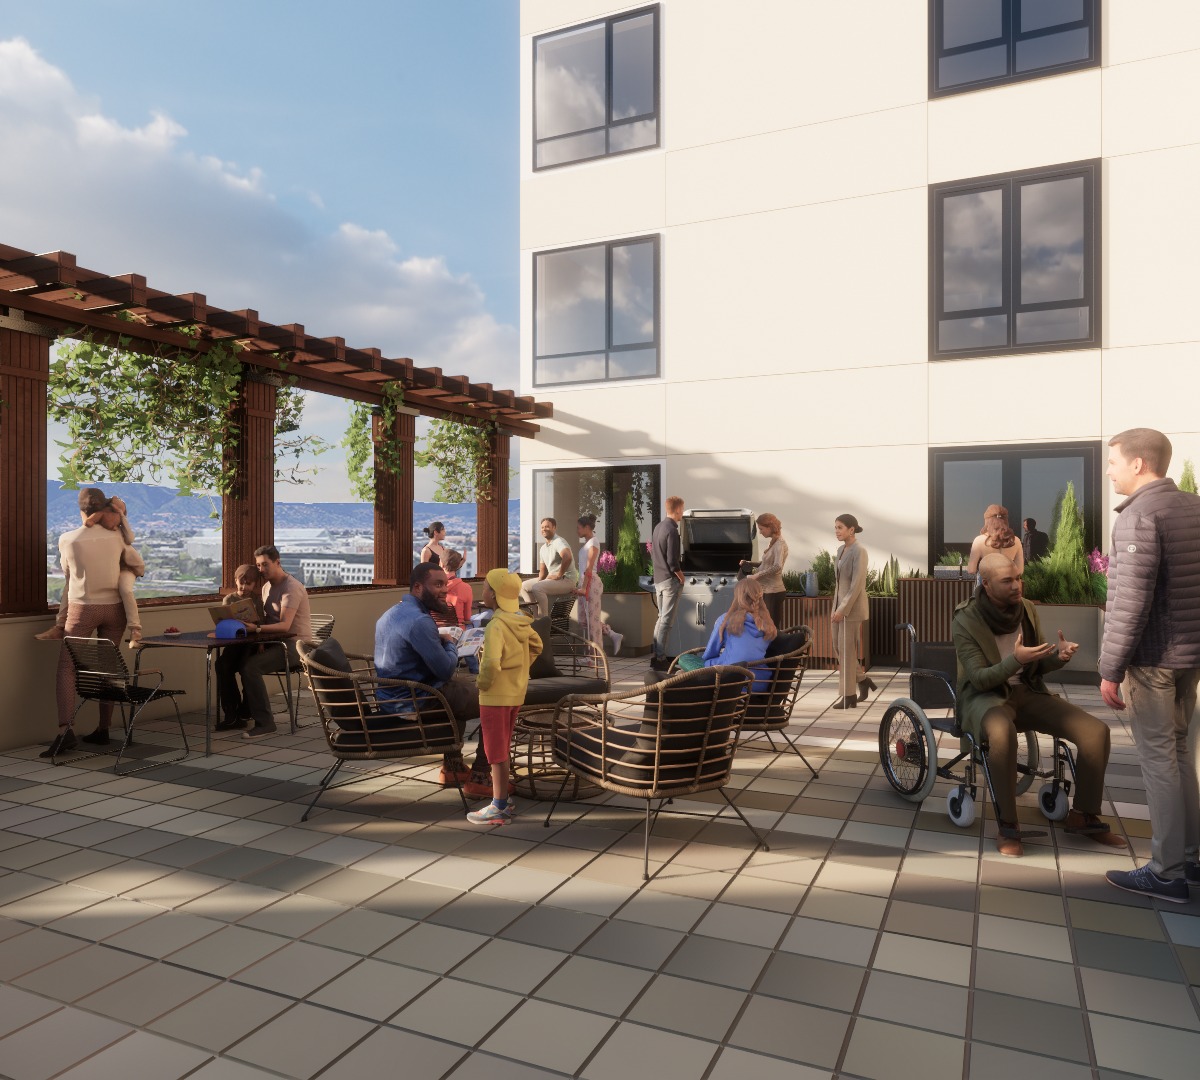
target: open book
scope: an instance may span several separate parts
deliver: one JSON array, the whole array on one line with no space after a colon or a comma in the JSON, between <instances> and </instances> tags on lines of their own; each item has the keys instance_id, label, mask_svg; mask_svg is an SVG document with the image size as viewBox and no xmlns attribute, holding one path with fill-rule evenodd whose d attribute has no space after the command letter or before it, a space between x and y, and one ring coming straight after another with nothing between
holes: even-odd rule
<instances>
[{"instance_id":1,"label":"open book","mask_svg":"<svg viewBox=\"0 0 1200 1080\"><path fill-rule=\"evenodd\" d=\"M244 622L255 623L259 622L254 603L251 599L239 599L230 604L210 607L208 610L213 621L214 625L226 619L236 619Z\"/></svg>"},{"instance_id":2,"label":"open book","mask_svg":"<svg viewBox=\"0 0 1200 1080\"><path fill-rule=\"evenodd\" d=\"M471 627L464 628L456 627L439 627L439 633L443 640L456 644L459 658L476 656L483 647L485 630L481 628Z\"/></svg>"}]
</instances>

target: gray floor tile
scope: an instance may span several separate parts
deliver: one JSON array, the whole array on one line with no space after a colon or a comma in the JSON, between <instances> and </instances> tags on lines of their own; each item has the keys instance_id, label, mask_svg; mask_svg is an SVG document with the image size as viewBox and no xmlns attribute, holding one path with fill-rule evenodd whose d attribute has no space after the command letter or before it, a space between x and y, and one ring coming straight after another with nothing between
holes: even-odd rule
<instances>
[{"instance_id":1,"label":"gray floor tile","mask_svg":"<svg viewBox=\"0 0 1200 1080\"><path fill-rule=\"evenodd\" d=\"M707 911L710 905L708 901L646 889L638 893L621 910L621 918L626 921L638 922L684 932L689 931Z\"/></svg>"},{"instance_id":2,"label":"gray floor tile","mask_svg":"<svg viewBox=\"0 0 1200 1080\"><path fill-rule=\"evenodd\" d=\"M971 948L954 944L893 934L885 932L882 936L873 963L875 968L932 980L965 986L969 984L971 963Z\"/></svg>"},{"instance_id":3,"label":"gray floor tile","mask_svg":"<svg viewBox=\"0 0 1200 1080\"><path fill-rule=\"evenodd\" d=\"M455 978L528 994L568 957L565 953L539 948L522 943L496 939L491 941L452 971Z\"/></svg>"},{"instance_id":4,"label":"gray floor tile","mask_svg":"<svg viewBox=\"0 0 1200 1080\"><path fill-rule=\"evenodd\" d=\"M301 937L346 911L344 906L314 897L298 894L288 896L274 904L258 911L242 920L241 925L251 928L295 938Z\"/></svg>"},{"instance_id":5,"label":"gray floor tile","mask_svg":"<svg viewBox=\"0 0 1200 1080\"><path fill-rule=\"evenodd\" d=\"M458 890L412 881L401 881L363 901L364 907L385 913L415 919L423 919L462 894Z\"/></svg>"},{"instance_id":6,"label":"gray floor tile","mask_svg":"<svg viewBox=\"0 0 1200 1080\"><path fill-rule=\"evenodd\" d=\"M779 947L783 950L861 966L865 966L869 960L877 936L875 931L864 928L797 917Z\"/></svg>"},{"instance_id":7,"label":"gray floor tile","mask_svg":"<svg viewBox=\"0 0 1200 1080\"><path fill-rule=\"evenodd\" d=\"M178 836L150 829L135 830L109 840L93 845L98 850L133 858L145 858L149 861L155 861L149 858L150 854L179 841Z\"/></svg>"},{"instance_id":8,"label":"gray floor tile","mask_svg":"<svg viewBox=\"0 0 1200 1080\"><path fill-rule=\"evenodd\" d=\"M733 1047L727 1047L722 1052L707 1080L794 1080L829 1080L829 1069L821 1070L776 1058L772 1058Z\"/></svg>"},{"instance_id":9,"label":"gray floor tile","mask_svg":"<svg viewBox=\"0 0 1200 1080\"><path fill-rule=\"evenodd\" d=\"M564 951L572 951L604 922L599 916L540 906L535 906L500 934L501 937Z\"/></svg>"},{"instance_id":10,"label":"gray floor tile","mask_svg":"<svg viewBox=\"0 0 1200 1080\"><path fill-rule=\"evenodd\" d=\"M1011 1080L1015 1077L1020 1077L1024 1080L1091 1080L1091 1068L1058 1059L1038 1056L1021 1052L1010 1048L975 1042L971 1047L971 1056L969 1080Z\"/></svg>"},{"instance_id":11,"label":"gray floor tile","mask_svg":"<svg viewBox=\"0 0 1200 1080\"><path fill-rule=\"evenodd\" d=\"M189 837L182 840L175 839L175 843L168 843L150 851L142 857L147 861L180 868L185 868L234 849L229 845L198 837ZM160 834L166 839L169 834Z\"/></svg>"},{"instance_id":12,"label":"gray floor tile","mask_svg":"<svg viewBox=\"0 0 1200 1080\"><path fill-rule=\"evenodd\" d=\"M490 988L444 978L389 1021L390 1025L467 1046L473 1045L486 1036L522 999L518 996Z\"/></svg>"},{"instance_id":13,"label":"gray floor tile","mask_svg":"<svg viewBox=\"0 0 1200 1080\"><path fill-rule=\"evenodd\" d=\"M825 1068L832 1068L836 1062L849 1020L844 1014L801 1004L755 995L749 1003L729 1040L732 1045Z\"/></svg>"},{"instance_id":14,"label":"gray floor tile","mask_svg":"<svg viewBox=\"0 0 1200 1080\"><path fill-rule=\"evenodd\" d=\"M664 968L665 972L683 977L711 982L737 989L750 990L771 954L767 949L702 936L694 934L685 939Z\"/></svg>"},{"instance_id":15,"label":"gray floor tile","mask_svg":"<svg viewBox=\"0 0 1200 1080\"><path fill-rule=\"evenodd\" d=\"M108 898L104 894L70 885L59 885L13 902L0 909L0 916L34 924L46 924Z\"/></svg>"},{"instance_id":16,"label":"gray floor tile","mask_svg":"<svg viewBox=\"0 0 1200 1080\"><path fill-rule=\"evenodd\" d=\"M609 1018L542 1001L532 1000L526 1002L483 1043L481 1049L548 1069L570 1074L574 1073L613 1025Z\"/></svg>"},{"instance_id":17,"label":"gray floor tile","mask_svg":"<svg viewBox=\"0 0 1200 1080\"><path fill-rule=\"evenodd\" d=\"M548 1072L523 1062L518 1062L488 1054L477 1050L471 1053L452 1075L453 1080L559 1080L562 1074Z\"/></svg>"},{"instance_id":18,"label":"gray floor tile","mask_svg":"<svg viewBox=\"0 0 1200 1080\"><path fill-rule=\"evenodd\" d=\"M1090 1025L1098 1064L1101 1069L1152 1076L1159 1080L1168 1080L1192 1074L1200 1051L1200 1035L1174 1028L1154 1026L1120 1017L1105 1017L1103 1021Z\"/></svg>"},{"instance_id":19,"label":"gray floor tile","mask_svg":"<svg viewBox=\"0 0 1200 1080\"><path fill-rule=\"evenodd\" d=\"M80 951L86 946L86 942L74 939L42 929L30 929L22 927L26 932L9 937L0 943L0 981L13 981L23 975L72 953Z\"/></svg>"},{"instance_id":20,"label":"gray floor tile","mask_svg":"<svg viewBox=\"0 0 1200 1080\"><path fill-rule=\"evenodd\" d=\"M960 1080L963 1070L964 1040L922 1030L903 1027L861 1017L855 1024L843 1070L873 1080Z\"/></svg>"},{"instance_id":21,"label":"gray floor tile","mask_svg":"<svg viewBox=\"0 0 1200 1080\"><path fill-rule=\"evenodd\" d=\"M139 924L114 936L109 944L120 949L157 958L161 958L222 929L226 924L176 912L164 912L153 919Z\"/></svg>"},{"instance_id":22,"label":"gray floor tile","mask_svg":"<svg viewBox=\"0 0 1200 1080\"><path fill-rule=\"evenodd\" d=\"M179 910L203 917L219 919L229 922L234 922L282 898L284 894L277 891L258 887L240 882L233 882L182 905Z\"/></svg>"},{"instance_id":23,"label":"gray floor tile","mask_svg":"<svg viewBox=\"0 0 1200 1080\"><path fill-rule=\"evenodd\" d=\"M294 857L279 861L246 877L245 882L286 892L298 891L328 876L339 869L336 865L298 857Z\"/></svg>"},{"instance_id":24,"label":"gray floor tile","mask_svg":"<svg viewBox=\"0 0 1200 1080\"><path fill-rule=\"evenodd\" d=\"M661 974L647 989L627 1016L632 1021L712 1040L723 1038L746 999L746 992Z\"/></svg>"},{"instance_id":25,"label":"gray floor tile","mask_svg":"<svg viewBox=\"0 0 1200 1080\"><path fill-rule=\"evenodd\" d=\"M853 1011L865 972L864 968L797 954L776 953L756 990L756 993L817 1005L849 1013Z\"/></svg>"},{"instance_id":26,"label":"gray floor tile","mask_svg":"<svg viewBox=\"0 0 1200 1080\"><path fill-rule=\"evenodd\" d=\"M197 872L235 880L244 878L280 861L278 854L242 847L235 847L193 866Z\"/></svg>"},{"instance_id":27,"label":"gray floor tile","mask_svg":"<svg viewBox=\"0 0 1200 1080\"><path fill-rule=\"evenodd\" d=\"M206 937L169 955L170 963L224 977L229 977L288 944L284 938L237 926L229 926L213 935Z\"/></svg>"},{"instance_id":28,"label":"gray floor tile","mask_svg":"<svg viewBox=\"0 0 1200 1080\"><path fill-rule=\"evenodd\" d=\"M46 877L64 883L98 872L123 861L122 857L106 853L84 849L73 851L67 855L38 865L36 871L38 876Z\"/></svg>"},{"instance_id":29,"label":"gray floor tile","mask_svg":"<svg viewBox=\"0 0 1200 1080\"><path fill-rule=\"evenodd\" d=\"M827 889L813 888L809 892L800 910L804 917L844 923L876 929L881 925L887 905L887 898L850 893Z\"/></svg>"},{"instance_id":30,"label":"gray floor tile","mask_svg":"<svg viewBox=\"0 0 1200 1080\"><path fill-rule=\"evenodd\" d=\"M74 1001L120 979L147 964L147 960L99 945L93 945L67 956L15 980L15 985L63 1002Z\"/></svg>"},{"instance_id":31,"label":"gray floor tile","mask_svg":"<svg viewBox=\"0 0 1200 1080\"><path fill-rule=\"evenodd\" d=\"M382 1023L437 980L434 974L371 959L367 959L348 970L310 996L307 1000Z\"/></svg>"},{"instance_id":32,"label":"gray floor tile","mask_svg":"<svg viewBox=\"0 0 1200 1080\"><path fill-rule=\"evenodd\" d=\"M630 1023L622 1023L607 1040L581 1075L586 1080L606 1080L619 1075L624 1080L661 1080L664 1076L676 1080L699 1080L717 1050L716 1044Z\"/></svg>"},{"instance_id":33,"label":"gray floor tile","mask_svg":"<svg viewBox=\"0 0 1200 1080\"><path fill-rule=\"evenodd\" d=\"M93 889L114 895L120 895L171 873L171 868L139 860L123 860L119 864L78 879L73 883L80 887Z\"/></svg>"},{"instance_id":34,"label":"gray floor tile","mask_svg":"<svg viewBox=\"0 0 1200 1080\"><path fill-rule=\"evenodd\" d=\"M356 962L356 958L351 954L301 942L293 942L237 974L236 978L238 982L292 997L304 997L334 978Z\"/></svg>"},{"instance_id":35,"label":"gray floor tile","mask_svg":"<svg viewBox=\"0 0 1200 1080\"><path fill-rule=\"evenodd\" d=\"M464 1054L462 1049L409 1032L381 1027L322 1074L322 1080L361 1080L365 1078L389 1076L396 1072L398 1063L403 1063L404 1080L438 1080ZM500 1080L500 1073L488 1072L489 1080Z\"/></svg>"},{"instance_id":36,"label":"gray floor tile","mask_svg":"<svg viewBox=\"0 0 1200 1080\"><path fill-rule=\"evenodd\" d=\"M1181 981L1177 966L1168 946L1164 943L1085 930L1074 930L1074 938L1080 967L1088 967L1174 982Z\"/></svg>"},{"instance_id":37,"label":"gray floor tile","mask_svg":"<svg viewBox=\"0 0 1200 1080\"><path fill-rule=\"evenodd\" d=\"M136 1026L141 1027L175 1007L217 984L213 978L170 965L158 963L144 967L116 983L80 1000L79 1006Z\"/></svg>"},{"instance_id":38,"label":"gray floor tile","mask_svg":"<svg viewBox=\"0 0 1200 1080\"><path fill-rule=\"evenodd\" d=\"M371 1031L374 1026L366 1021L300 1003L229 1049L229 1056L302 1080L306 1080Z\"/></svg>"},{"instance_id":39,"label":"gray floor tile","mask_svg":"<svg viewBox=\"0 0 1200 1080\"><path fill-rule=\"evenodd\" d=\"M965 1035L968 993L967 988L913 978L886 971L873 971L870 975L859 1014L907 1026L930 1029L960 1038Z\"/></svg>"},{"instance_id":40,"label":"gray floor tile","mask_svg":"<svg viewBox=\"0 0 1200 1080\"><path fill-rule=\"evenodd\" d=\"M351 909L332 921L305 935L305 940L362 955L371 954L415 925L413 920L363 909Z\"/></svg>"},{"instance_id":41,"label":"gray floor tile","mask_svg":"<svg viewBox=\"0 0 1200 1080\"><path fill-rule=\"evenodd\" d=\"M445 973L487 942L487 937L451 928L422 924L377 952L375 958L441 974Z\"/></svg>"},{"instance_id":42,"label":"gray floor tile","mask_svg":"<svg viewBox=\"0 0 1200 1080\"><path fill-rule=\"evenodd\" d=\"M790 919L781 913L755 910L716 902L694 931L706 936L769 948L773 948L779 940Z\"/></svg>"},{"instance_id":43,"label":"gray floor tile","mask_svg":"<svg viewBox=\"0 0 1200 1080\"><path fill-rule=\"evenodd\" d=\"M101 940L161 914L161 908L113 897L51 923L52 930L95 941Z\"/></svg>"},{"instance_id":44,"label":"gray floor tile","mask_svg":"<svg viewBox=\"0 0 1200 1080\"><path fill-rule=\"evenodd\" d=\"M1035 1054L1050 1055L1086 1063L1088 1056L1082 1016L1079 1010L1024 998L1014 997L976 990L972 1015L972 1039L1008 1047L1014 1042L1013 1033L1019 1031L1021 1048Z\"/></svg>"},{"instance_id":45,"label":"gray floor tile","mask_svg":"<svg viewBox=\"0 0 1200 1080\"><path fill-rule=\"evenodd\" d=\"M887 918L886 929L890 932L945 941L968 946L972 945L974 930L974 913L921 904L916 904L893 899Z\"/></svg>"},{"instance_id":46,"label":"gray floor tile","mask_svg":"<svg viewBox=\"0 0 1200 1080\"><path fill-rule=\"evenodd\" d=\"M1186 989L1181 984L1082 967L1081 973L1088 1010L1193 1030L1200 1030L1200 1021Z\"/></svg>"},{"instance_id":47,"label":"gray floor tile","mask_svg":"<svg viewBox=\"0 0 1200 1080\"><path fill-rule=\"evenodd\" d=\"M660 967L683 938L682 934L660 928L616 920L612 920L606 924L578 950L583 955L655 970Z\"/></svg>"},{"instance_id":48,"label":"gray floor tile","mask_svg":"<svg viewBox=\"0 0 1200 1080\"><path fill-rule=\"evenodd\" d=\"M7 1037L0 1045L4 1071L13 1080L44 1080L61 1072L73 1064L111 1044L129 1033L130 1028L104 1017L96 1016L81 1010L66 1010L51 1015ZM63 1037L64 1030L69 1032L69 1037Z\"/></svg>"},{"instance_id":49,"label":"gray floor tile","mask_svg":"<svg viewBox=\"0 0 1200 1080\"><path fill-rule=\"evenodd\" d=\"M63 1074L63 1080L111 1080L114 1076L124 1080L175 1080L191 1073L209 1057L207 1053L146 1032L134 1032L131 1036L118 1042Z\"/></svg>"},{"instance_id":50,"label":"gray floor tile","mask_svg":"<svg viewBox=\"0 0 1200 1080\"><path fill-rule=\"evenodd\" d=\"M61 1008L58 1003L11 986L0 985L0 1039L5 1036Z\"/></svg>"},{"instance_id":51,"label":"gray floor tile","mask_svg":"<svg viewBox=\"0 0 1200 1080\"><path fill-rule=\"evenodd\" d=\"M537 991L535 996L563 1004L619 1017L651 978L648 971L581 956L573 956Z\"/></svg>"},{"instance_id":52,"label":"gray floor tile","mask_svg":"<svg viewBox=\"0 0 1200 1080\"><path fill-rule=\"evenodd\" d=\"M290 1006L288 999L232 983L218 983L211 990L171 1011L150 1025L150 1029L179 1040L216 1052L222 1051Z\"/></svg>"},{"instance_id":53,"label":"gray floor tile","mask_svg":"<svg viewBox=\"0 0 1200 1080\"><path fill-rule=\"evenodd\" d=\"M1077 984L1073 965L1010 953L979 949L976 954L975 988L1018 997L1024 996L1071 1007L1079 1007Z\"/></svg>"},{"instance_id":54,"label":"gray floor tile","mask_svg":"<svg viewBox=\"0 0 1200 1080\"><path fill-rule=\"evenodd\" d=\"M529 910L529 905L480 893L467 893L428 917L429 922L489 935L496 934Z\"/></svg>"}]
</instances>

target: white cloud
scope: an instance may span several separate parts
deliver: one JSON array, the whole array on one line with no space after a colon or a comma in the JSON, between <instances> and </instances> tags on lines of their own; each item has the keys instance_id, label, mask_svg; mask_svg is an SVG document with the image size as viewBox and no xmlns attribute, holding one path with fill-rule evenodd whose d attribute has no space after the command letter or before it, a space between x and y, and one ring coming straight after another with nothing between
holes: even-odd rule
<instances>
[{"instance_id":1,"label":"white cloud","mask_svg":"<svg viewBox=\"0 0 1200 1080\"><path fill-rule=\"evenodd\" d=\"M0 173L0 242L34 251L67 250L76 254L80 265L114 274L142 272L152 287L173 292L204 291L210 303L229 309L254 308L270 323L302 322L312 336L342 335L351 347L380 347L386 356L408 356L418 363L505 387L517 385L517 330L498 322L486 311L483 293L467 274L454 273L440 256L407 255L389 234L347 222L330 235L321 235L275 202L264 173L186 149L187 130L167 114L157 113L142 127L130 128L103 114L98 101L79 92L64 72L41 58L25 39L0 40L0 142L6 166ZM324 456L329 472L340 471L341 449ZM322 493L338 486L327 476Z\"/></svg>"}]
</instances>

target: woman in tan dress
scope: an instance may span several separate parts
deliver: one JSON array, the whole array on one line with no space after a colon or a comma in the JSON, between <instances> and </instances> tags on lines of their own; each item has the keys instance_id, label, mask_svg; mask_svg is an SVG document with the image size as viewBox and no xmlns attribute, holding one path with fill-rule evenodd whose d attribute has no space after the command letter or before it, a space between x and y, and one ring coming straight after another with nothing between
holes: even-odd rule
<instances>
[{"instance_id":1,"label":"woman in tan dress","mask_svg":"<svg viewBox=\"0 0 1200 1080\"><path fill-rule=\"evenodd\" d=\"M1017 573L1024 572L1024 556L1022 544L1009 524L1009 515L1007 509L997 504L992 504L986 509L983 527L972 543L967 569L970 574L977 574L979 561L986 555L997 552L1003 554L1013 562Z\"/></svg>"},{"instance_id":2,"label":"woman in tan dress","mask_svg":"<svg viewBox=\"0 0 1200 1080\"><path fill-rule=\"evenodd\" d=\"M755 519L759 534L770 541L758 564L742 560L741 566L747 571L747 576L755 578L762 588L765 606L777 628L782 630L783 609L785 590L782 577L788 554L788 547L782 536L782 527L778 517L766 512Z\"/></svg>"},{"instance_id":3,"label":"woman in tan dress","mask_svg":"<svg viewBox=\"0 0 1200 1080\"><path fill-rule=\"evenodd\" d=\"M841 542L836 559L836 584L833 602L832 623L834 649L839 661L839 697L832 707L836 709L855 708L859 700L866 700L869 690L877 689L873 681L866 677L859 666L858 646L862 623L869 618L866 585L868 553L856 537L863 530L853 515L843 513L835 521L835 536Z\"/></svg>"}]
</instances>

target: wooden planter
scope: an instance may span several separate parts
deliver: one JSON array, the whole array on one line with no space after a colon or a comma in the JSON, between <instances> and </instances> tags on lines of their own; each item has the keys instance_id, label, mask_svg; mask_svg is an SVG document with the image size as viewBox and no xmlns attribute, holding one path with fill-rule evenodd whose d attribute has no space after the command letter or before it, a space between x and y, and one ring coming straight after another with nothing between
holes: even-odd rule
<instances>
[{"instance_id":1,"label":"wooden planter","mask_svg":"<svg viewBox=\"0 0 1200 1080\"><path fill-rule=\"evenodd\" d=\"M898 599L896 623L910 623L915 628L918 640L924 642L947 642L951 640L951 623L955 607L974 593L974 579L901 579L898 583ZM897 631L897 655L901 664L910 664L910 639L906 630Z\"/></svg>"},{"instance_id":2,"label":"wooden planter","mask_svg":"<svg viewBox=\"0 0 1200 1080\"><path fill-rule=\"evenodd\" d=\"M652 648L654 629L657 619L657 610L651 593L639 590L638 592L605 592L602 597L602 621L624 636L620 656L634 656L648 654ZM580 607L577 603L571 614L572 632L583 636L579 621Z\"/></svg>"},{"instance_id":3,"label":"wooden planter","mask_svg":"<svg viewBox=\"0 0 1200 1080\"><path fill-rule=\"evenodd\" d=\"M784 627L807 624L813 632L813 645L805 665L807 669L829 670L838 668L833 644L832 597L828 596L811 598L800 594L786 594L784 608ZM863 670L871 667L871 636L868 623L864 626L860 641L859 656Z\"/></svg>"}]
</instances>

